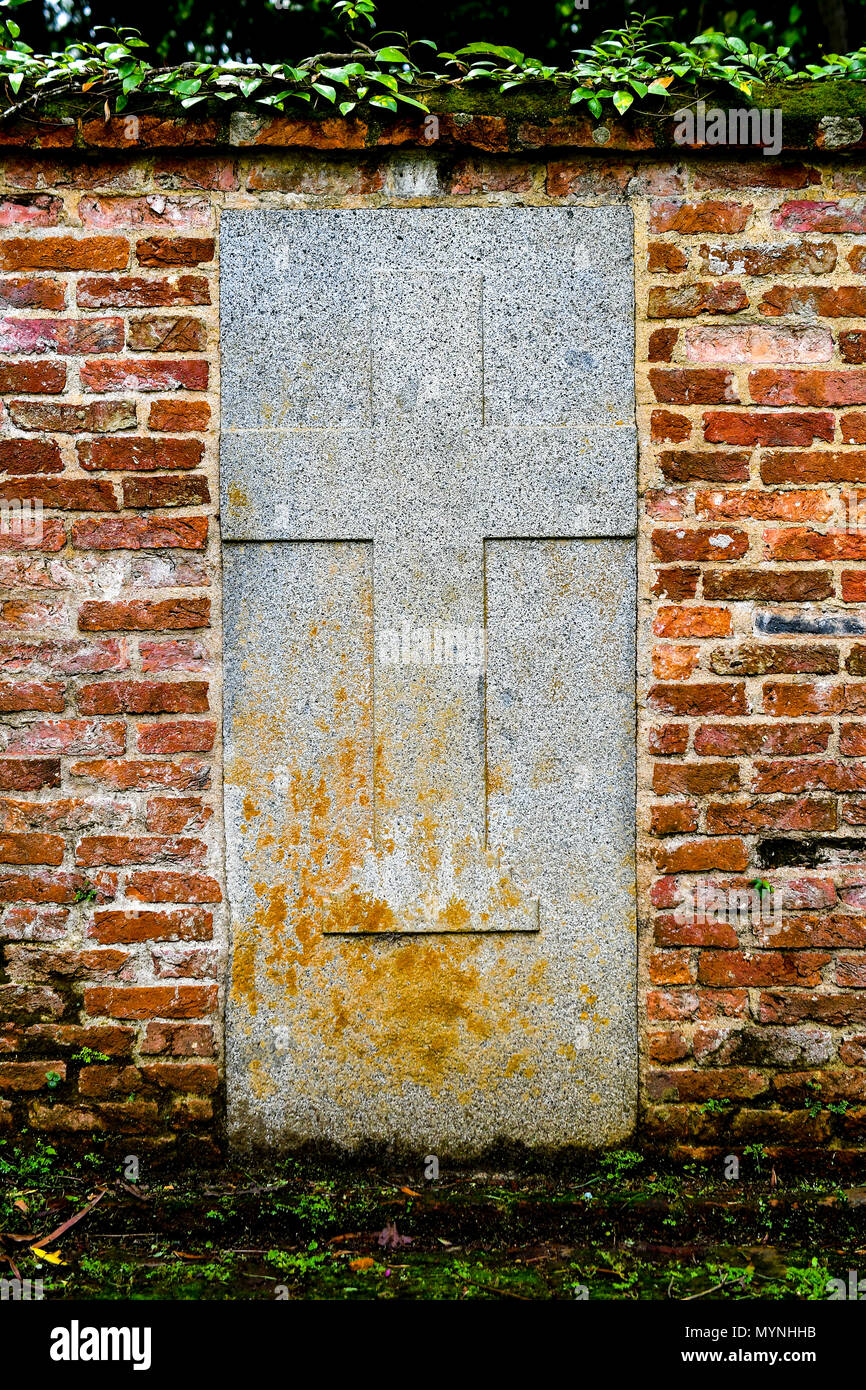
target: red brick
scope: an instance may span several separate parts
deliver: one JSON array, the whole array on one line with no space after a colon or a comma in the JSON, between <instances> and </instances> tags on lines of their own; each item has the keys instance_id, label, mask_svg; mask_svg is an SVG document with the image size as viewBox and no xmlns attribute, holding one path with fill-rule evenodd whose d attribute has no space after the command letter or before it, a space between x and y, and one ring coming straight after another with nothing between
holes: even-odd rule
<instances>
[{"instance_id":1,"label":"red brick","mask_svg":"<svg viewBox=\"0 0 866 1390\"><path fill-rule=\"evenodd\" d=\"M100 760L74 763L70 770L72 775L118 790L146 790L163 787L181 790L197 790L207 788L210 780L210 769L206 763L187 758L174 763L152 760L131 760L127 762Z\"/></svg>"},{"instance_id":2,"label":"red brick","mask_svg":"<svg viewBox=\"0 0 866 1390\"><path fill-rule=\"evenodd\" d=\"M673 231L681 234L741 232L745 229L752 211L752 206L729 202L710 200L695 203L659 199L650 205L649 228L651 232L660 233Z\"/></svg>"},{"instance_id":3,"label":"red brick","mask_svg":"<svg viewBox=\"0 0 866 1390\"><path fill-rule=\"evenodd\" d=\"M129 877L127 885L127 894L132 899L145 902L176 903L217 903L222 901L222 892L216 879L206 875L188 874L158 870L133 872Z\"/></svg>"},{"instance_id":4,"label":"red brick","mask_svg":"<svg viewBox=\"0 0 866 1390\"><path fill-rule=\"evenodd\" d=\"M769 316L790 315L799 315L803 317L862 317L866 311L866 288L847 286L836 288L820 286L808 286L794 287L777 285L764 292L759 309L761 313Z\"/></svg>"},{"instance_id":5,"label":"red brick","mask_svg":"<svg viewBox=\"0 0 866 1390\"><path fill-rule=\"evenodd\" d=\"M686 804L670 805L663 804L651 807L651 833L656 836L676 835L696 831L698 826L698 814L694 807Z\"/></svg>"},{"instance_id":6,"label":"red brick","mask_svg":"<svg viewBox=\"0 0 866 1390\"><path fill-rule=\"evenodd\" d=\"M84 277L77 283L76 302L80 308L149 308L209 305L211 301L210 288L207 280L204 276L182 275L173 280L130 276Z\"/></svg>"},{"instance_id":7,"label":"red brick","mask_svg":"<svg viewBox=\"0 0 866 1390\"><path fill-rule=\"evenodd\" d=\"M716 608L705 605L683 607L659 607L653 623L653 632L658 636L670 638L697 638L727 636L732 633L732 620L730 611L725 608Z\"/></svg>"},{"instance_id":8,"label":"red brick","mask_svg":"<svg viewBox=\"0 0 866 1390\"><path fill-rule=\"evenodd\" d=\"M119 439L104 439L76 445L80 466L87 470L153 471L157 470L192 469L200 464L205 449L198 440L181 439L123 438Z\"/></svg>"},{"instance_id":9,"label":"red brick","mask_svg":"<svg viewBox=\"0 0 866 1390\"><path fill-rule=\"evenodd\" d=\"M651 272L662 272L666 273L677 272L688 268L688 255L682 248L669 243L649 243L647 250L647 269Z\"/></svg>"},{"instance_id":10,"label":"red brick","mask_svg":"<svg viewBox=\"0 0 866 1390\"><path fill-rule=\"evenodd\" d=\"M74 522L72 533L73 544L78 548L111 550L118 549L165 548L200 549L207 544L208 520L205 516L155 518L135 517L113 518L106 520L88 519Z\"/></svg>"},{"instance_id":11,"label":"red brick","mask_svg":"<svg viewBox=\"0 0 866 1390\"><path fill-rule=\"evenodd\" d=\"M746 714L748 710L744 683L726 683L702 682L688 685L655 685L649 690L648 701L649 707L673 716L703 715L711 714L731 716Z\"/></svg>"},{"instance_id":12,"label":"red brick","mask_svg":"<svg viewBox=\"0 0 866 1390\"><path fill-rule=\"evenodd\" d=\"M738 725L700 725L695 734L694 745L696 753L706 756L750 756L756 754L767 756L789 756L822 752L826 750L832 729L830 724L781 726L762 724Z\"/></svg>"},{"instance_id":13,"label":"red brick","mask_svg":"<svg viewBox=\"0 0 866 1390\"><path fill-rule=\"evenodd\" d=\"M40 500L45 507L59 509L107 511L118 511L118 503L111 483L106 481L56 479L37 476L18 478L0 483L0 495L4 500L19 499Z\"/></svg>"},{"instance_id":14,"label":"red brick","mask_svg":"<svg viewBox=\"0 0 866 1390\"><path fill-rule=\"evenodd\" d=\"M149 832L158 834L179 835L197 833L201 831L213 814L212 808L205 805L199 797L159 797L149 799L147 803L146 816L146 827Z\"/></svg>"},{"instance_id":15,"label":"red brick","mask_svg":"<svg viewBox=\"0 0 866 1390\"><path fill-rule=\"evenodd\" d=\"M134 403L130 401L108 401L84 404L13 400L8 403L9 414L14 424L21 429L45 432L70 433L109 433L136 427L136 412Z\"/></svg>"},{"instance_id":16,"label":"red brick","mask_svg":"<svg viewBox=\"0 0 866 1390\"><path fill-rule=\"evenodd\" d=\"M126 732L123 722L112 721L104 722L82 719L43 721L10 729L5 751L9 754L56 753L65 755L74 754L83 755L100 753L115 754L124 752Z\"/></svg>"},{"instance_id":17,"label":"red brick","mask_svg":"<svg viewBox=\"0 0 866 1390\"><path fill-rule=\"evenodd\" d=\"M843 442L849 444L866 444L866 412L849 412L840 419L840 426Z\"/></svg>"},{"instance_id":18,"label":"red brick","mask_svg":"<svg viewBox=\"0 0 866 1390\"><path fill-rule=\"evenodd\" d=\"M704 573L703 587L704 597L713 600L743 601L749 599L768 602L801 602L825 598L833 594L833 577L829 570L812 570L775 572L744 568L722 571L709 570Z\"/></svg>"},{"instance_id":19,"label":"red brick","mask_svg":"<svg viewBox=\"0 0 866 1390\"><path fill-rule=\"evenodd\" d=\"M0 441L0 471L13 475L24 474L31 475L41 473L59 473L63 471L63 462L58 445L53 441L28 439L9 439Z\"/></svg>"},{"instance_id":20,"label":"red brick","mask_svg":"<svg viewBox=\"0 0 866 1390\"><path fill-rule=\"evenodd\" d=\"M60 865L63 859L65 846L64 837L56 835L24 834L0 834L0 862L5 863L26 864L30 863Z\"/></svg>"},{"instance_id":21,"label":"red brick","mask_svg":"<svg viewBox=\"0 0 866 1390\"><path fill-rule=\"evenodd\" d=\"M177 940L210 941L213 935L213 913L196 908L187 908L171 912L106 910L95 912L93 925L88 934L103 944L130 943L161 940Z\"/></svg>"},{"instance_id":22,"label":"red brick","mask_svg":"<svg viewBox=\"0 0 866 1390\"><path fill-rule=\"evenodd\" d=\"M198 839L159 836L145 837L132 837L113 835L85 836L78 841L75 852L75 863L85 868L106 865L132 865L152 863L158 860L187 860L199 864L203 861L206 846Z\"/></svg>"},{"instance_id":23,"label":"red brick","mask_svg":"<svg viewBox=\"0 0 866 1390\"><path fill-rule=\"evenodd\" d=\"M207 480L199 475L180 475L122 479L124 506L133 509L194 505L206 505L211 501ZM160 519L159 526L168 524L166 519Z\"/></svg>"},{"instance_id":24,"label":"red brick","mask_svg":"<svg viewBox=\"0 0 866 1390\"><path fill-rule=\"evenodd\" d=\"M209 707L207 682L152 682L128 680L122 681L105 681L83 686L78 693L79 711L84 714L143 713L193 713L206 712Z\"/></svg>"},{"instance_id":25,"label":"red brick","mask_svg":"<svg viewBox=\"0 0 866 1390\"><path fill-rule=\"evenodd\" d=\"M47 787L60 787L60 759L42 759L24 760L0 758L0 791L32 791Z\"/></svg>"},{"instance_id":26,"label":"red brick","mask_svg":"<svg viewBox=\"0 0 866 1390\"><path fill-rule=\"evenodd\" d=\"M66 302L66 290L63 282L46 276L20 276L0 279L0 306L14 308L30 308L51 311L58 311L64 309Z\"/></svg>"},{"instance_id":27,"label":"red brick","mask_svg":"<svg viewBox=\"0 0 866 1390\"><path fill-rule=\"evenodd\" d=\"M216 731L216 724L208 719L198 721L163 721L153 724L140 724L137 730L138 750L144 753L209 752L213 747Z\"/></svg>"},{"instance_id":28,"label":"red brick","mask_svg":"<svg viewBox=\"0 0 866 1390\"><path fill-rule=\"evenodd\" d=\"M653 551L656 557L664 561L682 560L687 561L715 561L740 558L747 551L749 542L747 534L741 531L704 528L657 529L653 531L652 540Z\"/></svg>"},{"instance_id":29,"label":"red brick","mask_svg":"<svg viewBox=\"0 0 866 1390\"><path fill-rule=\"evenodd\" d=\"M772 222L775 227L797 232L840 233L866 234L866 217L862 208L852 204L848 205L833 201L793 200L782 204L781 208L772 214Z\"/></svg>"},{"instance_id":30,"label":"red brick","mask_svg":"<svg viewBox=\"0 0 866 1390\"><path fill-rule=\"evenodd\" d=\"M150 407L148 425L150 429L165 432L202 431L207 430L210 423L210 408L207 402L176 400L153 401Z\"/></svg>"},{"instance_id":31,"label":"red brick","mask_svg":"<svg viewBox=\"0 0 866 1390\"><path fill-rule=\"evenodd\" d=\"M0 393L52 394L63 391L65 387L67 369L65 364L51 361L39 362L0 362Z\"/></svg>"},{"instance_id":32,"label":"red brick","mask_svg":"<svg viewBox=\"0 0 866 1390\"><path fill-rule=\"evenodd\" d=\"M659 459L659 465L666 479L672 482L685 483L695 480L724 483L749 480L750 474L749 460L751 456L746 452L673 450L661 452Z\"/></svg>"},{"instance_id":33,"label":"red brick","mask_svg":"<svg viewBox=\"0 0 866 1390\"><path fill-rule=\"evenodd\" d=\"M91 1016L104 1016L128 1019L170 1018L197 1018L213 1012L217 1006L218 992L216 986L186 985L123 987L94 987L85 990L84 999L85 1008Z\"/></svg>"},{"instance_id":34,"label":"red brick","mask_svg":"<svg viewBox=\"0 0 866 1390\"><path fill-rule=\"evenodd\" d=\"M179 353L204 351L207 346L207 331L205 323L199 318L188 316L151 315L130 319L127 326L127 348L138 351L171 352Z\"/></svg>"},{"instance_id":35,"label":"red brick","mask_svg":"<svg viewBox=\"0 0 866 1390\"><path fill-rule=\"evenodd\" d=\"M86 195L80 199L78 211L84 227L107 229L119 227L148 227L176 231L210 226L214 216L211 204L204 198L181 198L167 197L161 194L149 194L143 197L104 197L96 195Z\"/></svg>"},{"instance_id":36,"label":"red brick","mask_svg":"<svg viewBox=\"0 0 866 1390\"><path fill-rule=\"evenodd\" d=\"M804 363L829 361L833 352L833 339L828 329L815 327L786 328L754 325L694 326L685 330L686 358L694 362L762 363Z\"/></svg>"},{"instance_id":37,"label":"red brick","mask_svg":"<svg viewBox=\"0 0 866 1390\"><path fill-rule=\"evenodd\" d=\"M61 870L52 870L12 871L0 872L0 895L5 901L16 902L23 901L41 903L72 904L76 902L81 892L92 888L96 890L95 902L99 903L111 901L117 894L117 875L105 872L89 875Z\"/></svg>"},{"instance_id":38,"label":"red brick","mask_svg":"<svg viewBox=\"0 0 866 1390\"><path fill-rule=\"evenodd\" d=\"M35 666L41 666L53 673L68 675L126 669L130 663L125 639L100 639L93 641L71 639L71 640L30 643L23 641L0 642L0 669L7 673L28 670Z\"/></svg>"},{"instance_id":39,"label":"red brick","mask_svg":"<svg viewBox=\"0 0 866 1390\"><path fill-rule=\"evenodd\" d=\"M699 190L753 188L802 188L821 183L821 173L817 169L799 164L780 164L771 158L758 161L745 161L737 163L707 164L702 162L694 167L694 187Z\"/></svg>"},{"instance_id":40,"label":"red brick","mask_svg":"<svg viewBox=\"0 0 866 1390\"><path fill-rule=\"evenodd\" d=\"M866 571L846 571L841 575L841 587L842 597L845 602L856 603L866 603Z\"/></svg>"},{"instance_id":41,"label":"red brick","mask_svg":"<svg viewBox=\"0 0 866 1390\"><path fill-rule=\"evenodd\" d=\"M832 531L824 533L805 528L776 528L764 531L767 556L779 561L840 560L866 559L866 533L851 531Z\"/></svg>"},{"instance_id":42,"label":"red brick","mask_svg":"<svg viewBox=\"0 0 866 1390\"><path fill-rule=\"evenodd\" d=\"M142 391L207 390L208 381L208 364L205 360L169 361L128 360L101 362L84 362L80 374L83 389L90 392L123 391L133 392ZM135 425L134 417L130 424Z\"/></svg>"},{"instance_id":43,"label":"red brick","mask_svg":"<svg viewBox=\"0 0 866 1390\"><path fill-rule=\"evenodd\" d=\"M651 752L658 756L677 756L682 754L686 751L688 744L688 726L669 724L661 727L649 730L648 743Z\"/></svg>"},{"instance_id":44,"label":"red brick","mask_svg":"<svg viewBox=\"0 0 866 1390\"><path fill-rule=\"evenodd\" d=\"M66 1079L66 1063L58 1060L41 1060L0 1063L0 1090L10 1092L32 1092L46 1088L48 1084L48 1074L53 1073L62 1081Z\"/></svg>"},{"instance_id":45,"label":"red brick","mask_svg":"<svg viewBox=\"0 0 866 1390\"><path fill-rule=\"evenodd\" d=\"M844 361L854 364L861 364L866 363L866 330L849 330L839 334L837 340L840 353Z\"/></svg>"},{"instance_id":46,"label":"red brick","mask_svg":"<svg viewBox=\"0 0 866 1390\"><path fill-rule=\"evenodd\" d=\"M708 1070L680 1070L648 1073L647 1090L651 1099L685 1102L705 1102L711 1099L752 1099L761 1095L769 1089L769 1082L757 1071L744 1068L734 1069L714 1069Z\"/></svg>"},{"instance_id":47,"label":"red brick","mask_svg":"<svg viewBox=\"0 0 866 1390\"><path fill-rule=\"evenodd\" d=\"M196 265L212 261L215 253L215 244L213 238L187 237L180 236L172 237L154 236L136 241L136 253L139 263L144 266L185 265Z\"/></svg>"},{"instance_id":48,"label":"red brick","mask_svg":"<svg viewBox=\"0 0 866 1390\"><path fill-rule=\"evenodd\" d=\"M168 1052L176 1056L213 1056L215 1049L212 1026L205 1024L186 1024L156 1023L151 1022L146 1025L144 1037L140 1046L141 1053L153 1055Z\"/></svg>"},{"instance_id":49,"label":"red brick","mask_svg":"<svg viewBox=\"0 0 866 1390\"><path fill-rule=\"evenodd\" d=\"M0 352L25 354L52 352L75 355L89 353L115 352L123 348L124 327L122 318L61 319L15 318L5 317L0 322ZM0 256L4 244L0 241Z\"/></svg>"},{"instance_id":50,"label":"red brick","mask_svg":"<svg viewBox=\"0 0 866 1390\"><path fill-rule=\"evenodd\" d=\"M824 789L836 792L856 791L866 788L866 768L815 759L791 760L780 760L756 764L752 784L754 792L767 794Z\"/></svg>"},{"instance_id":51,"label":"red brick","mask_svg":"<svg viewBox=\"0 0 866 1390\"><path fill-rule=\"evenodd\" d=\"M178 630L206 627L210 619L210 601L206 599L171 599L162 601L139 600L111 602L90 601L82 603L79 610L79 628L86 631L113 630L137 630L141 631Z\"/></svg>"},{"instance_id":52,"label":"red brick","mask_svg":"<svg viewBox=\"0 0 866 1390\"><path fill-rule=\"evenodd\" d=\"M747 517L767 520L778 519L795 521L802 520L828 521L832 516L836 505L829 492L822 490L772 492L761 490L726 490L697 491L694 502L696 515L717 519Z\"/></svg>"},{"instance_id":53,"label":"red brick","mask_svg":"<svg viewBox=\"0 0 866 1390\"><path fill-rule=\"evenodd\" d=\"M7 238L0 245L0 267L6 270L105 271L126 269L129 258L129 244L124 237L93 237L54 236L42 238L28 237Z\"/></svg>"},{"instance_id":54,"label":"red brick","mask_svg":"<svg viewBox=\"0 0 866 1390\"><path fill-rule=\"evenodd\" d=\"M836 249L833 243L796 241L790 244L749 246L701 245L699 252L702 262L703 273L757 276L803 274L827 274L835 269L837 257Z\"/></svg>"},{"instance_id":55,"label":"red brick","mask_svg":"<svg viewBox=\"0 0 866 1390\"><path fill-rule=\"evenodd\" d=\"M173 670L204 671L210 670L212 665L207 649L201 642L193 640L165 641L150 641L142 639L139 645L142 672Z\"/></svg>"},{"instance_id":56,"label":"red brick","mask_svg":"<svg viewBox=\"0 0 866 1390\"><path fill-rule=\"evenodd\" d=\"M657 849L654 856L657 868L664 873L694 872L698 873L716 870L739 872L747 867L749 860L749 852L742 840L735 838L731 839L712 838L700 840L687 841L678 846L664 846Z\"/></svg>"},{"instance_id":57,"label":"red brick","mask_svg":"<svg viewBox=\"0 0 866 1390\"><path fill-rule=\"evenodd\" d=\"M832 442L835 432L835 419L832 413L785 412L777 415L764 412L729 411L723 412L716 411L703 414L704 435L706 442L749 445L777 445L800 446L812 444L816 438Z\"/></svg>"},{"instance_id":58,"label":"red brick","mask_svg":"<svg viewBox=\"0 0 866 1390\"><path fill-rule=\"evenodd\" d=\"M803 798L760 804L751 802L712 804L707 807L706 830L708 834L749 834L772 831L834 831L837 824L835 802Z\"/></svg>"},{"instance_id":59,"label":"red brick","mask_svg":"<svg viewBox=\"0 0 866 1390\"><path fill-rule=\"evenodd\" d=\"M801 643L786 643L748 642L735 647L714 649L709 662L710 669L716 674L745 676L771 674L835 674L839 668L839 649L830 643L805 644Z\"/></svg>"},{"instance_id":60,"label":"red brick","mask_svg":"<svg viewBox=\"0 0 866 1390\"><path fill-rule=\"evenodd\" d=\"M653 442L682 442L690 437L692 428L691 421L686 417L666 410L653 410L651 417L651 438Z\"/></svg>"},{"instance_id":61,"label":"red brick","mask_svg":"<svg viewBox=\"0 0 866 1390\"><path fill-rule=\"evenodd\" d=\"M719 987L731 986L762 987L789 984L812 986L821 983L821 969L832 959L829 955L815 951L790 953L758 950L749 955L732 951L706 951L701 954L697 976L702 984Z\"/></svg>"},{"instance_id":62,"label":"red brick","mask_svg":"<svg viewBox=\"0 0 866 1390\"><path fill-rule=\"evenodd\" d=\"M681 566L683 567L661 568L656 571L652 592L657 597L673 600L692 598L696 595L700 571L695 567Z\"/></svg>"},{"instance_id":63,"label":"red brick","mask_svg":"<svg viewBox=\"0 0 866 1390\"><path fill-rule=\"evenodd\" d=\"M732 374L724 369L652 368L649 372L649 379L657 401L668 404L688 405L695 404L735 403L739 400Z\"/></svg>"},{"instance_id":64,"label":"red brick","mask_svg":"<svg viewBox=\"0 0 866 1390\"><path fill-rule=\"evenodd\" d=\"M647 313L648 319L663 318L679 318L736 312L749 307L748 297L737 282L693 283L669 287L656 286L649 289Z\"/></svg>"},{"instance_id":65,"label":"red brick","mask_svg":"<svg viewBox=\"0 0 866 1390\"><path fill-rule=\"evenodd\" d=\"M652 331L649 338L648 349L648 360L669 362L672 357L674 348L678 339L680 330L676 328L660 328Z\"/></svg>"},{"instance_id":66,"label":"red brick","mask_svg":"<svg viewBox=\"0 0 866 1390\"><path fill-rule=\"evenodd\" d=\"M65 706L64 686L59 683L26 682L9 683L0 681L0 712L33 711L63 713Z\"/></svg>"},{"instance_id":67,"label":"red brick","mask_svg":"<svg viewBox=\"0 0 866 1390\"><path fill-rule=\"evenodd\" d=\"M749 373L749 387L753 400L762 404L774 406L798 405L819 406L834 406L866 403L866 371L803 371L762 369Z\"/></svg>"}]
</instances>

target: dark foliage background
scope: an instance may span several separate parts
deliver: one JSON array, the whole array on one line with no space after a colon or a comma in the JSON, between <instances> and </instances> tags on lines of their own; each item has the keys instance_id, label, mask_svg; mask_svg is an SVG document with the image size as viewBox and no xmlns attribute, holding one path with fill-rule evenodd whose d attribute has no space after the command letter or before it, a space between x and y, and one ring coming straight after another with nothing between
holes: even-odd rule
<instances>
[{"instance_id":1,"label":"dark foliage background","mask_svg":"<svg viewBox=\"0 0 866 1390\"><path fill-rule=\"evenodd\" d=\"M77 38L92 38L96 26L136 25L151 47L150 60L173 64L193 58L291 61L325 50L345 51L345 40L326 0L151 0L146 6L125 0L34 0L16 13L25 40L38 51L49 51ZM509 44L538 57L566 63L572 51L593 41L606 29L623 25L634 6L625 0L589 0L587 9L576 8L575 0L460 0L452 5L419 4L417 0L379 0L377 30L408 31L411 38L432 37L445 51L475 39ZM761 0L760 11L727 9L723 0L688 0L683 4L644 4L641 13L666 19L658 34L685 42L711 27L769 47L789 44L795 65L818 60L824 52L844 52L866 44L866 0L803 0L803 5L786 0ZM361 36L368 39L369 31L362 25Z\"/></svg>"}]
</instances>

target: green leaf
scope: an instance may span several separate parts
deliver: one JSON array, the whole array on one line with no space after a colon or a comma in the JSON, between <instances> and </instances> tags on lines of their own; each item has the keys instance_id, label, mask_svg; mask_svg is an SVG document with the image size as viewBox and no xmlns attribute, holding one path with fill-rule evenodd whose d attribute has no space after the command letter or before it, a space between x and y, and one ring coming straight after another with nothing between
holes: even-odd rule
<instances>
[{"instance_id":1,"label":"green leaf","mask_svg":"<svg viewBox=\"0 0 866 1390\"><path fill-rule=\"evenodd\" d=\"M409 62L408 56L396 47L386 47L379 50L374 54L377 61L390 62L405 63Z\"/></svg>"},{"instance_id":2,"label":"green leaf","mask_svg":"<svg viewBox=\"0 0 866 1390\"><path fill-rule=\"evenodd\" d=\"M634 100L633 94L623 89L615 91L613 98L613 103L619 113L624 114L632 104Z\"/></svg>"},{"instance_id":3,"label":"green leaf","mask_svg":"<svg viewBox=\"0 0 866 1390\"><path fill-rule=\"evenodd\" d=\"M468 45L456 51L456 56L483 54L489 54L509 63L521 65L525 62L524 54L515 48L485 43L476 42Z\"/></svg>"}]
</instances>

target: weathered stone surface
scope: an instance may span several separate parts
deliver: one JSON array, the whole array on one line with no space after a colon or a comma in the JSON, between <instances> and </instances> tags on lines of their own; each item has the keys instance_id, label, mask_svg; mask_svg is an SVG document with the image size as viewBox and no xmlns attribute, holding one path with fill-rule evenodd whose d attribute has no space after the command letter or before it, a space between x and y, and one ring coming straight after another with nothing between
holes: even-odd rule
<instances>
[{"instance_id":1,"label":"weathered stone surface","mask_svg":"<svg viewBox=\"0 0 866 1390\"><path fill-rule=\"evenodd\" d=\"M241 1143L317 1139L351 1146L365 1141L463 1155L506 1141L546 1147L611 1142L631 1129L635 1094L633 879L633 558L634 472L630 213L608 208L224 215L222 244L223 518L225 546L227 811L234 950L228 1045L233 1135Z\"/></svg>"}]
</instances>

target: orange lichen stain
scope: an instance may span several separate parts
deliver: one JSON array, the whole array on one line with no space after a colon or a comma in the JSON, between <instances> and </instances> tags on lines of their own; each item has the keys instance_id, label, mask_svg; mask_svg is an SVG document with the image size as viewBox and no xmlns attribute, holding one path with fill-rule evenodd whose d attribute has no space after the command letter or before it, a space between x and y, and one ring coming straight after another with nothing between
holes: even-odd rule
<instances>
[{"instance_id":1,"label":"orange lichen stain","mask_svg":"<svg viewBox=\"0 0 866 1390\"><path fill-rule=\"evenodd\" d=\"M255 1014L257 1009L256 966L256 937L245 929L240 929L236 935L233 948L231 996L237 1002L244 1001L250 1013Z\"/></svg>"},{"instance_id":2,"label":"orange lichen stain","mask_svg":"<svg viewBox=\"0 0 866 1390\"><path fill-rule=\"evenodd\" d=\"M522 901L521 893L512 880L503 876L498 881L496 894L499 905L503 908L510 908L517 907Z\"/></svg>"},{"instance_id":3,"label":"orange lichen stain","mask_svg":"<svg viewBox=\"0 0 866 1390\"><path fill-rule=\"evenodd\" d=\"M471 921L471 912L464 900L451 898L445 908L441 909L438 915L438 922L452 930L459 930L467 928Z\"/></svg>"},{"instance_id":4,"label":"orange lichen stain","mask_svg":"<svg viewBox=\"0 0 866 1390\"><path fill-rule=\"evenodd\" d=\"M277 1093L277 1086L269 1074L264 1068L260 1059L254 1057L249 1064L249 1079L251 1088L258 1099L263 1100Z\"/></svg>"},{"instance_id":5,"label":"orange lichen stain","mask_svg":"<svg viewBox=\"0 0 866 1390\"><path fill-rule=\"evenodd\" d=\"M328 905L329 926L331 931L392 932L396 929L396 918L388 903L361 892L355 884L347 891L332 898Z\"/></svg>"},{"instance_id":6,"label":"orange lichen stain","mask_svg":"<svg viewBox=\"0 0 866 1390\"><path fill-rule=\"evenodd\" d=\"M260 808L248 793L243 800L243 814L247 821L257 817L261 814Z\"/></svg>"},{"instance_id":7,"label":"orange lichen stain","mask_svg":"<svg viewBox=\"0 0 866 1390\"><path fill-rule=\"evenodd\" d=\"M229 483L227 489L227 495L230 515L235 518L239 517L250 504L249 497L243 488L238 485L233 483Z\"/></svg>"}]
</instances>

